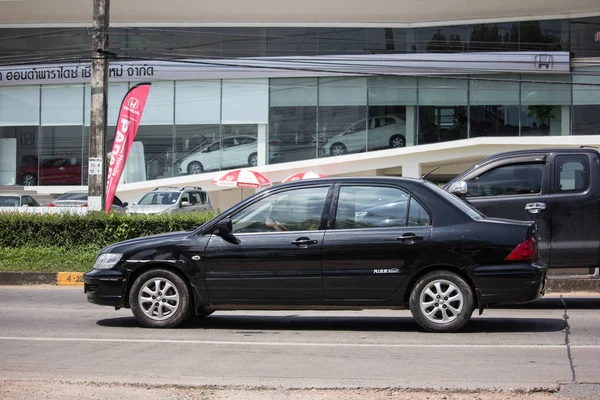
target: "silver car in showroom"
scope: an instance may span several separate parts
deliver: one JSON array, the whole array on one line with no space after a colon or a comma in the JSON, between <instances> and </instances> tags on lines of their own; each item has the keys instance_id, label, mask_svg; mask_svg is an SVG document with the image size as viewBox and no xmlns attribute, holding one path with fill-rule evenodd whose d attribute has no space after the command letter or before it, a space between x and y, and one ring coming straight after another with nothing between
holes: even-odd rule
<instances>
[{"instance_id":1,"label":"silver car in showroom","mask_svg":"<svg viewBox=\"0 0 600 400\"><path fill-rule=\"evenodd\" d=\"M130 205L127 211L128 214L172 214L188 212L196 212L208 210L212 210L212 204L207 192L198 187L158 187L147 193L136 203Z\"/></svg>"}]
</instances>

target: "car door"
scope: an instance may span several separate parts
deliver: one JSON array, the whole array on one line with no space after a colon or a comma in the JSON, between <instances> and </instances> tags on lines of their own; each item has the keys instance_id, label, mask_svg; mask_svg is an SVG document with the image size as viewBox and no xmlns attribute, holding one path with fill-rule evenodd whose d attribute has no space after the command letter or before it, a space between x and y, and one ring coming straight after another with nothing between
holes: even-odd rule
<instances>
[{"instance_id":1,"label":"car door","mask_svg":"<svg viewBox=\"0 0 600 400\"><path fill-rule=\"evenodd\" d=\"M330 185L319 185L306 188L297 188L279 191L259 199L231 215L233 226L232 233L225 235L211 234L205 254L206 283L211 301L218 302L233 300L296 302L312 302L323 299L323 292L321 278L321 248L323 243L324 229L323 211L329 195Z\"/></svg>"},{"instance_id":2,"label":"car door","mask_svg":"<svg viewBox=\"0 0 600 400\"><path fill-rule=\"evenodd\" d=\"M537 155L504 160L474 171L465 178L468 190L466 200L483 213L489 217L503 218L536 222L540 239L538 245L540 256L545 262L549 262L552 243L552 197L549 191L550 173L545 156Z\"/></svg>"},{"instance_id":3,"label":"car door","mask_svg":"<svg viewBox=\"0 0 600 400\"><path fill-rule=\"evenodd\" d=\"M63 184L68 183L65 179L67 172L67 164L68 160L65 158L55 158L44 161L40 168L40 184Z\"/></svg>"},{"instance_id":4,"label":"car door","mask_svg":"<svg viewBox=\"0 0 600 400\"><path fill-rule=\"evenodd\" d=\"M552 242L550 262L553 267L597 267L599 263L598 243L600 242L600 214L596 194L591 188L591 178L590 157L585 154L556 155L553 162L552 195L553 199L552 218Z\"/></svg>"},{"instance_id":5,"label":"car door","mask_svg":"<svg viewBox=\"0 0 600 400\"><path fill-rule=\"evenodd\" d=\"M215 142L201 152L201 156L200 160L205 170L219 170L221 165L220 163L221 161L220 151L221 147L221 142Z\"/></svg>"},{"instance_id":6,"label":"car door","mask_svg":"<svg viewBox=\"0 0 600 400\"><path fill-rule=\"evenodd\" d=\"M323 245L322 269L324 293L327 300L359 299L370 300L381 300L389 298L395 292L419 259L422 252L427 251L431 227L430 218L425 208L406 191L395 186L355 185L340 185L337 190L332 205L330 227L325 234Z\"/></svg>"},{"instance_id":7,"label":"car door","mask_svg":"<svg viewBox=\"0 0 600 400\"><path fill-rule=\"evenodd\" d=\"M221 150L217 152L219 159L219 163L222 169L226 169L234 167L241 165L240 156L235 150L235 146L237 142L233 137L222 139L221 144Z\"/></svg>"}]
</instances>

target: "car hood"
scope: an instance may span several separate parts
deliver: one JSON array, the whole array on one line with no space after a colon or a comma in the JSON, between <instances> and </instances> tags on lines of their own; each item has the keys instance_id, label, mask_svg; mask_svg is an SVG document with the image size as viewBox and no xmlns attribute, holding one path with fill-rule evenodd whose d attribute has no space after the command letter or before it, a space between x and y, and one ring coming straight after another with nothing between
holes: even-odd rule
<instances>
[{"instance_id":1,"label":"car hood","mask_svg":"<svg viewBox=\"0 0 600 400\"><path fill-rule=\"evenodd\" d=\"M191 234L191 231L181 231L179 232L174 232L162 234L146 236L132 239L116 243L103 248L100 252L100 254L105 253L120 253L129 254L134 251L146 248L155 248L159 246L168 245L174 242L178 242Z\"/></svg>"},{"instance_id":2,"label":"car hood","mask_svg":"<svg viewBox=\"0 0 600 400\"><path fill-rule=\"evenodd\" d=\"M154 214L166 211L172 207L172 205L132 205L128 207L128 212L132 213L145 214Z\"/></svg>"}]
</instances>

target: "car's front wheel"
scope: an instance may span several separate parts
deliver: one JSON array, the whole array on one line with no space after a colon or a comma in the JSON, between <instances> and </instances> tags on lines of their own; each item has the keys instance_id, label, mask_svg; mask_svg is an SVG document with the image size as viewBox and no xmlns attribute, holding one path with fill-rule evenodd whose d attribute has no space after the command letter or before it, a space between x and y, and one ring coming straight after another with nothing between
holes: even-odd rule
<instances>
[{"instance_id":1,"label":"car's front wheel","mask_svg":"<svg viewBox=\"0 0 600 400\"><path fill-rule=\"evenodd\" d=\"M200 162L194 161L190 163L189 162L187 169L188 173L191 174L199 174L204 172L204 168L203 166Z\"/></svg>"},{"instance_id":2,"label":"car's front wheel","mask_svg":"<svg viewBox=\"0 0 600 400\"><path fill-rule=\"evenodd\" d=\"M150 328L172 328L178 326L186 320L190 312L190 292L187 285L180 276L168 270L162 269L154 269L143 273L135 280L129 293L129 301L131 309L136 319L143 325Z\"/></svg>"},{"instance_id":3,"label":"car's front wheel","mask_svg":"<svg viewBox=\"0 0 600 400\"><path fill-rule=\"evenodd\" d=\"M410 298L410 306L411 312L417 323L424 329L431 332L455 332L464 327L470 319L474 309L474 294L468 283L461 276L449 271L433 271L421 277L412 290Z\"/></svg>"},{"instance_id":4,"label":"car's front wheel","mask_svg":"<svg viewBox=\"0 0 600 400\"><path fill-rule=\"evenodd\" d=\"M37 185L37 177L35 174L31 173L25 173L24 175L23 173L21 180L21 184L24 186L33 186Z\"/></svg>"}]
</instances>

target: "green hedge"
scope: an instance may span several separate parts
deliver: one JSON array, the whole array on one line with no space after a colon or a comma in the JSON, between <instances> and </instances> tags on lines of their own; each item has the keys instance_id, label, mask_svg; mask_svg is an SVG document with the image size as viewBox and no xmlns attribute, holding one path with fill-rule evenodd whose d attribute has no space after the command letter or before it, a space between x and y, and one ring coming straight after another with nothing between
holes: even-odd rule
<instances>
[{"instance_id":1,"label":"green hedge","mask_svg":"<svg viewBox=\"0 0 600 400\"><path fill-rule=\"evenodd\" d=\"M185 230L204 223L213 217L212 213L192 213L169 215L133 215L90 213L86 215L66 214L48 214L47 215L0 213L0 247L9 248L36 247L34 248L56 247L68 250L74 248L91 246L95 248L100 248L109 244L128 239L155 234Z\"/></svg>"}]
</instances>

